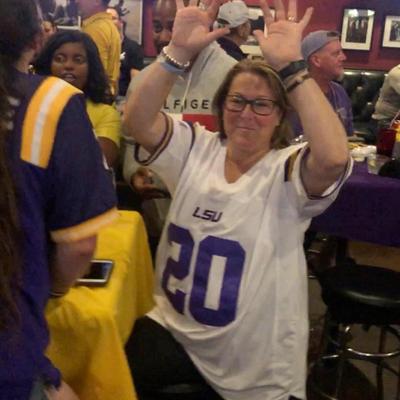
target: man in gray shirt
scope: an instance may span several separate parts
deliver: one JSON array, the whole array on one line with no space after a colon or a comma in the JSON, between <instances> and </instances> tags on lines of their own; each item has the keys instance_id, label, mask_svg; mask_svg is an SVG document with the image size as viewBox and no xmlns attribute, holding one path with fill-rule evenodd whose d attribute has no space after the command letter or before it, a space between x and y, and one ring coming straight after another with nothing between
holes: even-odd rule
<instances>
[{"instance_id":1,"label":"man in gray shirt","mask_svg":"<svg viewBox=\"0 0 400 400\"><path fill-rule=\"evenodd\" d=\"M178 78L165 103L163 110L174 118L192 122L198 122L211 131L217 130L216 121L212 111L212 101L215 93L230 69L236 64L236 60L231 57L216 43L210 43L197 57L190 68ZM142 167L135 161L134 156L133 146L128 144L125 151L123 171L124 179L141 195L143 216L148 230L149 237L156 242L161 233L165 218L169 208L170 201L166 187L157 175L148 168ZM172 35L172 29L176 11L176 5L175 0L157 0L153 7L153 39L156 49L160 53L163 47L168 45ZM127 94L134 90L138 82L146 72L148 68L144 68L131 82Z\"/></svg>"},{"instance_id":2,"label":"man in gray shirt","mask_svg":"<svg viewBox=\"0 0 400 400\"><path fill-rule=\"evenodd\" d=\"M372 116L373 119L377 121L378 126L388 125L400 110L400 64L390 70L387 75L382 86L378 100L375 106L375 110Z\"/></svg>"}]
</instances>

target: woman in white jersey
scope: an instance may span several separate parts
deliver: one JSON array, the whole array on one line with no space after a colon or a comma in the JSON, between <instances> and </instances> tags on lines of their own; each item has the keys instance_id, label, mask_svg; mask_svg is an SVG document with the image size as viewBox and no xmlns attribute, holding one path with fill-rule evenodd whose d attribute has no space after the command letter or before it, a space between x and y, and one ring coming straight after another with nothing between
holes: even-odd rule
<instances>
[{"instance_id":1,"label":"woman in white jersey","mask_svg":"<svg viewBox=\"0 0 400 400\"><path fill-rule=\"evenodd\" d=\"M244 61L234 66L216 95L214 106L220 125L220 133L210 133L198 124L174 121L159 111L173 84L201 50L212 41L226 33L226 29L208 31L223 0L210 0L207 9L194 7L195 1L185 8L182 0L176 0L178 8L171 41L129 98L125 115L126 128L138 144L136 156L144 165L150 165L163 178L173 198L172 204L158 250L156 265L155 307L146 317L138 321L127 345L127 353L140 399L151 399L154 393L167 386L205 381L210 389L202 398L268 400L305 399L306 355L308 334L306 265L302 246L304 233L312 217L322 212L333 200L351 168L343 126L315 82L307 74L305 63L301 61L300 40L312 13L310 8L297 23L296 0L289 0L287 12L280 0L275 1L276 19L272 18L266 1L260 0L268 30L267 38L260 32L255 32L266 62ZM308 144L287 146L286 112L291 105L299 115L307 136Z\"/></svg>"}]
</instances>

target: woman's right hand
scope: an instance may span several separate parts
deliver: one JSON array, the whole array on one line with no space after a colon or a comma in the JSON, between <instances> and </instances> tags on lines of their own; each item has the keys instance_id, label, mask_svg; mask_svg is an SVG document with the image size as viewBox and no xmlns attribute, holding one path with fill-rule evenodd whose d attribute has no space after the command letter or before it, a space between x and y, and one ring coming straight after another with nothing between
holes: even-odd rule
<instances>
[{"instance_id":1,"label":"woman's right hand","mask_svg":"<svg viewBox=\"0 0 400 400\"><path fill-rule=\"evenodd\" d=\"M189 6L185 7L182 0L176 0L177 12L174 23L171 42L168 46L168 54L182 64L192 60L198 53L216 39L230 32L228 28L222 28L210 31L210 27L216 18L220 6L228 0L209 0L207 9L202 9L196 6L198 0L190 0Z\"/></svg>"}]
</instances>

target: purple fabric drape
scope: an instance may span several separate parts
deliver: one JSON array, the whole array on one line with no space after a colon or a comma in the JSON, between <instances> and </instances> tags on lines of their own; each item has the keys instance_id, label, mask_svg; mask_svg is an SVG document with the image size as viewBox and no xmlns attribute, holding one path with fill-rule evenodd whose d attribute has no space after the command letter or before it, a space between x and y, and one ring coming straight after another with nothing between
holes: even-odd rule
<instances>
[{"instance_id":1,"label":"purple fabric drape","mask_svg":"<svg viewBox=\"0 0 400 400\"><path fill-rule=\"evenodd\" d=\"M390 246L400 246L400 180L369 174L366 163L355 163L352 174L343 187L335 202L321 215L313 219L310 229L352 240L363 241Z\"/></svg>"}]
</instances>

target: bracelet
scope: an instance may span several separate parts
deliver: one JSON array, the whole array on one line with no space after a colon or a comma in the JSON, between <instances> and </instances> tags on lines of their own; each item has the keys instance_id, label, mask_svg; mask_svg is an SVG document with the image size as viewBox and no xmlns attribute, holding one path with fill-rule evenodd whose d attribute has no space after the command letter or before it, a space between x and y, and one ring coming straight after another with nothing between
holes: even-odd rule
<instances>
[{"instance_id":1,"label":"bracelet","mask_svg":"<svg viewBox=\"0 0 400 400\"><path fill-rule=\"evenodd\" d=\"M179 70L185 71L186 70L190 67L191 63L190 61L185 62L187 63L182 63L177 60L168 54L166 48L167 50L167 46L166 46L162 49L161 54L161 55L166 63L178 69Z\"/></svg>"},{"instance_id":2,"label":"bracelet","mask_svg":"<svg viewBox=\"0 0 400 400\"><path fill-rule=\"evenodd\" d=\"M187 71L184 69L178 68L175 66L167 62L164 57L159 55L157 59L157 62L167 71L178 75L182 75Z\"/></svg>"},{"instance_id":3,"label":"bracelet","mask_svg":"<svg viewBox=\"0 0 400 400\"><path fill-rule=\"evenodd\" d=\"M291 86L291 84L295 82L300 77L308 74L308 70L302 70L298 72L297 73L290 76L286 79L284 83L285 89L286 89Z\"/></svg>"},{"instance_id":4,"label":"bracelet","mask_svg":"<svg viewBox=\"0 0 400 400\"><path fill-rule=\"evenodd\" d=\"M300 60L299 60L291 62L290 64L279 71L278 72L279 75L282 81L286 79L290 76L295 74L303 70L307 69L307 64L304 59Z\"/></svg>"},{"instance_id":5,"label":"bracelet","mask_svg":"<svg viewBox=\"0 0 400 400\"><path fill-rule=\"evenodd\" d=\"M307 73L304 74L295 78L293 83L291 83L291 85L286 88L287 93L291 92L292 91L306 80L312 77Z\"/></svg>"}]
</instances>

